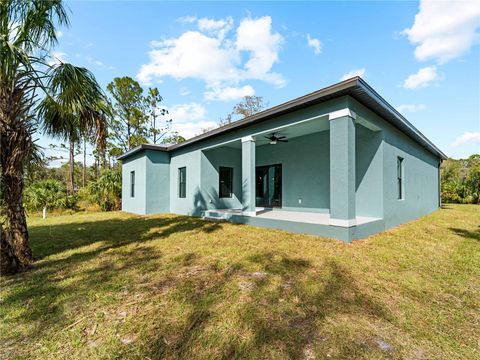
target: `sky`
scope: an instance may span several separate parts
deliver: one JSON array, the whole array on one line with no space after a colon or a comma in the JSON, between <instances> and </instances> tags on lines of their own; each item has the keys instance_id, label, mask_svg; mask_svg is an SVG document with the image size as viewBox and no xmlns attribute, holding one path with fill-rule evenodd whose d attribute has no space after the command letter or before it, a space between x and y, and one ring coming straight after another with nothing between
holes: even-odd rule
<instances>
[{"instance_id":1,"label":"sky","mask_svg":"<svg viewBox=\"0 0 480 360\"><path fill-rule=\"evenodd\" d=\"M358 74L447 155L456 158L464 158L480 150L480 2L438 1L374 2L180 2L67 1L70 12L70 26L58 30L59 44L52 51L52 62L60 60L86 67L92 71L103 88L115 77L129 76L137 80L145 90L153 86L158 88L173 121L173 129L188 138L200 133L202 129L215 127L219 119L231 111L234 105L245 95L261 95L270 107L333 84ZM40 135L39 143L44 146L56 141Z\"/></svg>"}]
</instances>

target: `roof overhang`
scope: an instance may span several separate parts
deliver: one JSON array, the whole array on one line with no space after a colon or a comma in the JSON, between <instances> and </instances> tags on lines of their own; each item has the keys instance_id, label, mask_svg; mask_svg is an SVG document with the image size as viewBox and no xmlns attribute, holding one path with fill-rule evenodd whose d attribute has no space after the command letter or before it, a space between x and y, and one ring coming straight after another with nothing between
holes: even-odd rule
<instances>
[{"instance_id":1,"label":"roof overhang","mask_svg":"<svg viewBox=\"0 0 480 360\"><path fill-rule=\"evenodd\" d=\"M362 79L359 76L343 81L289 101L268 109L243 119L226 125L189 139L182 143L169 146L149 145L145 144L130 150L117 158L123 159L145 149L164 151L170 151L186 147L204 140L258 123L305 108L317 104L346 95L350 96L374 112L410 137L431 152L443 159L447 159L447 156L430 141L392 106L385 100Z\"/></svg>"},{"instance_id":2,"label":"roof overhang","mask_svg":"<svg viewBox=\"0 0 480 360\"><path fill-rule=\"evenodd\" d=\"M134 148L133 148L117 157L117 159L121 160L125 158L129 157L135 154L144 150L151 150L168 152L168 147L162 145L146 144L142 144L138 146Z\"/></svg>"}]
</instances>

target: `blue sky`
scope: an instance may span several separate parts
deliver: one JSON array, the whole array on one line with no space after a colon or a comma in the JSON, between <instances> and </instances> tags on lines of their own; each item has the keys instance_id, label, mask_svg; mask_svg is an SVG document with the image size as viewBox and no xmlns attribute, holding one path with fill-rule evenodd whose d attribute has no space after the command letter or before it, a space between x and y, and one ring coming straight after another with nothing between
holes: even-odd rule
<instances>
[{"instance_id":1,"label":"blue sky","mask_svg":"<svg viewBox=\"0 0 480 360\"><path fill-rule=\"evenodd\" d=\"M60 43L52 52L52 57L89 68L104 88L114 77L127 75L139 80L143 87L158 86L174 121L174 128L186 137L199 133L201 129L214 126L220 118L228 113L241 96L254 94L262 97L272 106L337 82L350 75L360 75L419 129L448 155L457 158L480 152L480 4L473 2L315 2L177 2L79 2L69 2L71 27L60 29ZM42 137L39 142L44 145L54 141Z\"/></svg>"}]
</instances>

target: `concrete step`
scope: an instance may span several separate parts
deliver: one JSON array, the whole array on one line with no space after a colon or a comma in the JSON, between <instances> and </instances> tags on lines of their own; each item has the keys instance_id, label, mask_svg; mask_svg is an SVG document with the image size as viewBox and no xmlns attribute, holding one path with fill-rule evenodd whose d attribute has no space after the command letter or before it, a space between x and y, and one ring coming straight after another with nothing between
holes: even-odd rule
<instances>
[{"instance_id":1,"label":"concrete step","mask_svg":"<svg viewBox=\"0 0 480 360\"><path fill-rule=\"evenodd\" d=\"M213 210L207 210L202 213L202 217L204 220L221 222L224 221L228 221L229 214L228 213L212 211Z\"/></svg>"}]
</instances>

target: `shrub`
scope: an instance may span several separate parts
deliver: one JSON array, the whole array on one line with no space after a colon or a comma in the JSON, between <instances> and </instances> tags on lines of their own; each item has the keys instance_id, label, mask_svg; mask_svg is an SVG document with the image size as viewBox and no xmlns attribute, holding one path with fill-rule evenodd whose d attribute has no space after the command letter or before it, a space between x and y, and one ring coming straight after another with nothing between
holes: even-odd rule
<instances>
[{"instance_id":1,"label":"shrub","mask_svg":"<svg viewBox=\"0 0 480 360\"><path fill-rule=\"evenodd\" d=\"M111 170L105 170L97 180L89 184L88 189L91 200L98 204L104 211L118 210L121 206L121 193L122 179L120 170L113 169Z\"/></svg>"},{"instance_id":2,"label":"shrub","mask_svg":"<svg viewBox=\"0 0 480 360\"><path fill-rule=\"evenodd\" d=\"M27 210L34 211L42 210L43 208L52 209L76 209L77 196L73 195L68 195L65 185L57 180L49 179L51 180L42 180L32 184L25 189L24 198L25 198L24 203Z\"/></svg>"},{"instance_id":3,"label":"shrub","mask_svg":"<svg viewBox=\"0 0 480 360\"><path fill-rule=\"evenodd\" d=\"M442 197L442 202L449 203L480 204L480 154L475 154L466 159L449 159L443 162L441 167L442 179L442 189L441 193Z\"/></svg>"}]
</instances>

